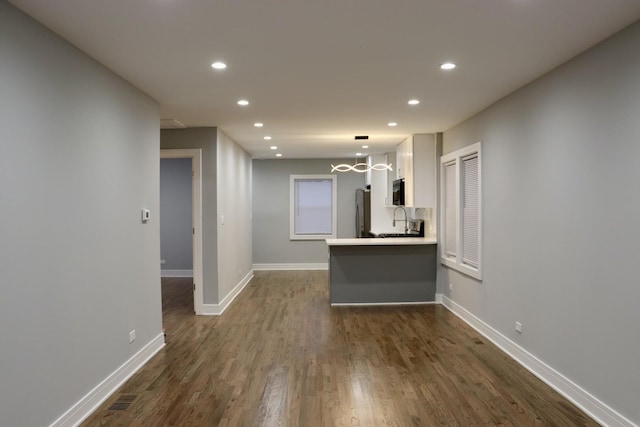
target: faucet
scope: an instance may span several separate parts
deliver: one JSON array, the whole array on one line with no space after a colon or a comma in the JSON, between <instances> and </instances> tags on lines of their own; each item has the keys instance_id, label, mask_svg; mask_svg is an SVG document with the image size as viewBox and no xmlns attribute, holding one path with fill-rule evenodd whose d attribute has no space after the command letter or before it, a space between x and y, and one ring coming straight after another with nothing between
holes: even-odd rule
<instances>
[{"instance_id":1,"label":"faucet","mask_svg":"<svg viewBox=\"0 0 640 427\"><path fill-rule=\"evenodd\" d=\"M394 209L393 216L393 220L392 224L394 228L396 225L396 221L404 221L405 225L404 232L406 235L408 232L408 220L406 211L404 207L400 206L399 206ZM396 212L399 208L400 209L404 212L404 220L400 219L401 220L396 220Z\"/></svg>"}]
</instances>

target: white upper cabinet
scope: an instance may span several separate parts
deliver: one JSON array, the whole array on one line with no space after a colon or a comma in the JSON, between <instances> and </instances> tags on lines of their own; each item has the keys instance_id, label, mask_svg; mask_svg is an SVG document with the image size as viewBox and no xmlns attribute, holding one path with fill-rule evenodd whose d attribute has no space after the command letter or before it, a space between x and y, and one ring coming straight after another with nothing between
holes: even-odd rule
<instances>
[{"instance_id":1,"label":"white upper cabinet","mask_svg":"<svg viewBox=\"0 0 640 427\"><path fill-rule=\"evenodd\" d=\"M384 205L388 207L393 207L393 182L397 176L397 164L396 159L397 157L395 152L391 152L389 153L385 153L384 158L386 164L391 164L392 170L386 172L385 180L384 185Z\"/></svg>"},{"instance_id":2,"label":"white upper cabinet","mask_svg":"<svg viewBox=\"0 0 640 427\"><path fill-rule=\"evenodd\" d=\"M371 168L372 164L372 156L367 156L366 161L366 163L368 168L366 172L365 173L365 185L367 186L371 185L371 178L372 172L370 168Z\"/></svg>"},{"instance_id":3,"label":"white upper cabinet","mask_svg":"<svg viewBox=\"0 0 640 427\"><path fill-rule=\"evenodd\" d=\"M371 187L371 203L372 209L376 208L393 207L392 200L392 184L396 177L396 155L395 151L390 153L378 154L373 154L369 157L373 164L381 163L384 164L391 165L391 170L373 171L371 173L370 183Z\"/></svg>"},{"instance_id":4,"label":"white upper cabinet","mask_svg":"<svg viewBox=\"0 0 640 427\"><path fill-rule=\"evenodd\" d=\"M405 206L419 208L436 208L436 162L437 158L436 153L436 134L417 134L408 138L398 145L396 150L397 174L397 178L404 178L405 182Z\"/></svg>"},{"instance_id":5,"label":"white upper cabinet","mask_svg":"<svg viewBox=\"0 0 640 427\"><path fill-rule=\"evenodd\" d=\"M396 152L391 152L382 154L373 154L367 157L367 163L369 166L379 164L391 165L391 170L372 170L366 173L365 184L371 186L371 207L393 207L392 198L392 185L397 173L396 168Z\"/></svg>"},{"instance_id":6,"label":"white upper cabinet","mask_svg":"<svg viewBox=\"0 0 640 427\"><path fill-rule=\"evenodd\" d=\"M413 151L413 142L414 136L408 138L398 145L396 151L397 173L396 175L398 179L402 178L406 178L412 175L413 171L413 164L411 159Z\"/></svg>"}]
</instances>

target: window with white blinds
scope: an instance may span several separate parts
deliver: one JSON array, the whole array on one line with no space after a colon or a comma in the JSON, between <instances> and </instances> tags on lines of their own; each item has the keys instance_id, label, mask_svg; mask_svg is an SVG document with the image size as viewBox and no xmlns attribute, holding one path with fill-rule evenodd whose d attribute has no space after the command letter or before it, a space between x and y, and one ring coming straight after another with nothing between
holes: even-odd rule
<instances>
[{"instance_id":1,"label":"window with white blinds","mask_svg":"<svg viewBox=\"0 0 640 427\"><path fill-rule=\"evenodd\" d=\"M477 269L479 256L478 252L479 222L478 183L478 156L477 153L462 159L462 180L463 184L462 189L462 217L462 228L463 255L462 259L463 263L471 266Z\"/></svg>"},{"instance_id":2,"label":"window with white blinds","mask_svg":"<svg viewBox=\"0 0 640 427\"><path fill-rule=\"evenodd\" d=\"M290 240L307 240L331 238L336 236L336 220L337 216L336 195L336 175L290 175Z\"/></svg>"},{"instance_id":3,"label":"window with white blinds","mask_svg":"<svg viewBox=\"0 0 640 427\"><path fill-rule=\"evenodd\" d=\"M445 191L444 203L445 215L445 225L444 234L445 242L444 249L447 257L456 257L457 239L456 227L457 221L457 210L456 189L457 185L456 178L456 172L457 166L455 161L444 165L445 173L444 179Z\"/></svg>"},{"instance_id":4,"label":"window with white blinds","mask_svg":"<svg viewBox=\"0 0 640 427\"><path fill-rule=\"evenodd\" d=\"M482 246L481 229L481 144L477 143L441 157L441 205L443 211L441 215L441 243L442 263L478 279L481 279L481 250Z\"/></svg>"}]
</instances>

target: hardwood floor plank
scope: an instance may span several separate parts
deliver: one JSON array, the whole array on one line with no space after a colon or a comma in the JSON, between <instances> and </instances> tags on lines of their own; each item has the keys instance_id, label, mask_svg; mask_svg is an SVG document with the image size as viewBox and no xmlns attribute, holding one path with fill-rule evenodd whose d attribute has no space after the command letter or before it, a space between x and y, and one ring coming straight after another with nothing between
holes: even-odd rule
<instances>
[{"instance_id":1,"label":"hardwood floor plank","mask_svg":"<svg viewBox=\"0 0 640 427\"><path fill-rule=\"evenodd\" d=\"M276 272L259 272L223 315L215 317L194 316L191 279L163 279L163 319L167 335L167 345L86 421L83 426L328 426L472 426L489 425L512 426L592 426L596 423L441 306L329 307L327 273L314 271ZM108 410L121 394L136 395L128 409L121 411Z\"/></svg>"}]
</instances>

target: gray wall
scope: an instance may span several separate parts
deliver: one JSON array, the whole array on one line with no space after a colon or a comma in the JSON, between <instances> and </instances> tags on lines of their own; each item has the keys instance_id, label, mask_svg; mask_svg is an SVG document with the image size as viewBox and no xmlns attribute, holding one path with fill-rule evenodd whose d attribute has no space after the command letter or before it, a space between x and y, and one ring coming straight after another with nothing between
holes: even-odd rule
<instances>
[{"instance_id":1,"label":"gray wall","mask_svg":"<svg viewBox=\"0 0 640 427\"><path fill-rule=\"evenodd\" d=\"M331 164L350 163L354 159L291 159L263 160L255 159L253 165L253 264L274 263L327 263L328 250L325 241L289 241L289 196L290 174L330 174ZM338 199L338 237L355 237L355 189L364 187L365 179L363 173L337 173Z\"/></svg>"},{"instance_id":2,"label":"gray wall","mask_svg":"<svg viewBox=\"0 0 640 427\"><path fill-rule=\"evenodd\" d=\"M218 238L217 221L217 158L216 147L217 131L215 127L203 128L161 130L160 144L162 149L179 149L202 148L202 210L203 238L203 301L205 303L218 303L218 249L217 242Z\"/></svg>"},{"instance_id":3,"label":"gray wall","mask_svg":"<svg viewBox=\"0 0 640 427\"><path fill-rule=\"evenodd\" d=\"M248 153L240 147L224 133L218 129L217 133L218 191L217 189L218 203L218 256L219 268L218 303L222 302L252 269L252 200L251 195L252 169L251 158ZM224 224L220 220L221 216L225 217Z\"/></svg>"},{"instance_id":4,"label":"gray wall","mask_svg":"<svg viewBox=\"0 0 640 427\"><path fill-rule=\"evenodd\" d=\"M439 267L438 290L584 388L590 393L636 423L640 424L640 372L637 368L640 352L638 327L640 323L640 289L636 265L639 253L640 229L637 224L640 214L639 169L640 147L640 23L637 23L445 133L443 151L447 153L481 140L483 144L484 280L480 283L451 270ZM514 332L515 321L523 322L522 336ZM448 283L453 284L453 293L449 294Z\"/></svg>"},{"instance_id":5,"label":"gray wall","mask_svg":"<svg viewBox=\"0 0 640 427\"><path fill-rule=\"evenodd\" d=\"M159 109L157 103L4 1L0 1L0 229L0 326L0 426L48 426L149 342L161 335L159 212ZM151 221L141 224L141 208L151 209ZM129 345L130 330L136 329L137 340Z\"/></svg>"},{"instance_id":6,"label":"gray wall","mask_svg":"<svg viewBox=\"0 0 640 427\"><path fill-rule=\"evenodd\" d=\"M166 262L162 266L162 270L193 270L192 245L192 160L188 158L166 158L160 160L160 223L161 259Z\"/></svg>"}]
</instances>

